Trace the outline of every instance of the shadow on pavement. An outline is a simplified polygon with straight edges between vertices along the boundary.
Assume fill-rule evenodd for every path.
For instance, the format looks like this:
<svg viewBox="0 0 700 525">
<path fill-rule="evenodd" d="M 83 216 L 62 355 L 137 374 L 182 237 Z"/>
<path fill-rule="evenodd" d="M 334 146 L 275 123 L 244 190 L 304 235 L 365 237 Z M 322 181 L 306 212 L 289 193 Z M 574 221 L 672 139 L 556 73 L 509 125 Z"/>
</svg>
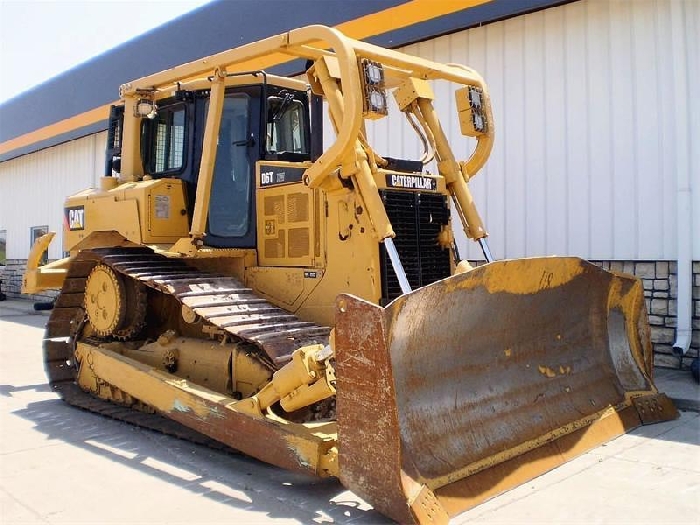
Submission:
<svg viewBox="0 0 700 525">
<path fill-rule="evenodd" d="M 0 321 L 28 326 L 43 329 L 48 321 L 49 317 L 49 312 L 25 312 L 17 310 L 6 309 L 0 308 Z"/>
<path fill-rule="evenodd" d="M 28 385 L 20 386 L 8 385 L 4 385 L 0 384 L 0 395 L 10 397 L 12 393 L 30 391 L 39 392 L 52 392 L 52 390 L 48 384 L 44 383 L 45 384 Z"/>
<path fill-rule="evenodd" d="M 353 496 L 345 498 L 346 489 L 335 479 L 322 479 L 286 471 L 245 456 L 228 454 L 74 408 L 56 398 L 31 403 L 25 408 L 11 413 L 34 423 L 35 429 L 50 438 L 75 446 L 173 484 L 219 503 L 241 509 L 265 513 L 270 518 L 296 519 L 301 523 L 389 524 L 393 522 L 372 509 L 361 509 Z M 10 385 L 0 385 L 0 395 L 9 396 L 15 392 L 34 390 L 40 392 L 50 391 L 49 385 L 32 385 L 17 387 Z"/>
<path fill-rule="evenodd" d="M 654 369 L 654 379 L 659 390 L 665 393 L 672 399 L 679 410 L 687 411 L 700 412 L 700 386 L 692 376 L 690 370 L 686 369 L 675 369 L 658 367 Z"/>
<path fill-rule="evenodd" d="M 700 445 L 700 416 L 694 411 L 686 411 L 680 410 L 680 418 L 673 421 L 639 427 L 632 432 L 633 435 L 649 439 L 672 442 L 683 443 L 693 445 Z"/>
</svg>

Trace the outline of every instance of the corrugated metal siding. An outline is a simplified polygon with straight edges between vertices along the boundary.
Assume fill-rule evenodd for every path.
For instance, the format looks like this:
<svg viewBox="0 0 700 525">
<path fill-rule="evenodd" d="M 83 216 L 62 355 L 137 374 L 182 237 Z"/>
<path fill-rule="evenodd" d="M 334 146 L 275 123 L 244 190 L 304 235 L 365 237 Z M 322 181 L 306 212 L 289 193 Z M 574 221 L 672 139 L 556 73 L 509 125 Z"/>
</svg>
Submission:
<svg viewBox="0 0 700 525">
<path fill-rule="evenodd" d="M 584 0 L 408 46 L 404 51 L 438 61 L 464 63 L 480 71 L 490 87 L 498 137 L 486 169 L 473 180 L 471 187 L 491 235 L 490 244 L 496 258 L 553 254 L 582 256 L 591 259 L 675 259 L 676 169 L 686 163 L 693 175 L 696 192 L 700 181 L 700 102 L 698 92 L 700 69 L 698 37 L 700 33 L 700 2 Z M 379 153 L 418 159 L 420 147 L 407 124 L 386 119 L 370 125 L 369 136 Z M 436 106 L 444 120 L 443 124 L 458 153 L 466 151 L 467 140 L 460 135 L 454 109 L 453 86 L 436 86 Z M 688 133 L 688 151 L 678 151 L 674 142 L 679 133 Z M 700 204 L 696 195 L 694 205 L 695 232 L 700 232 Z M 480 251 L 470 242 L 467 257 L 481 258 Z M 696 240 L 694 259 L 700 258 L 700 239 Z M 685 91 L 688 99 L 676 100 Z M 468 244 L 462 236 L 460 246 Z"/>
<path fill-rule="evenodd" d="M 49 249 L 49 258 L 54 259 L 62 257 L 62 230 L 63 202 L 65 197 L 89 187 L 95 187 L 104 169 L 104 153 L 106 141 L 106 132 L 86 137 L 6 162 L 0 163 L 0 229 L 7 230 L 7 259 L 26 259 L 30 246 L 30 228 L 36 226 L 48 225 L 51 231 L 56 231 L 57 235 Z"/>
</svg>

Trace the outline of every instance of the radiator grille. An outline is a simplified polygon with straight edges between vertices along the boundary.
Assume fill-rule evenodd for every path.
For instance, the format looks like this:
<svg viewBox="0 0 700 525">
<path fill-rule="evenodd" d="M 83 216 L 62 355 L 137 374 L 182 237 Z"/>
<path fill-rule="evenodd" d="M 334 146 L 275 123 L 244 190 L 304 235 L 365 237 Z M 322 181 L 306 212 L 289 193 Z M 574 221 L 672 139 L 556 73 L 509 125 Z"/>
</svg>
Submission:
<svg viewBox="0 0 700 525">
<path fill-rule="evenodd" d="M 426 285 L 449 276 L 450 272 L 450 255 L 448 250 L 439 246 L 437 238 L 442 226 L 448 223 L 450 215 L 447 197 L 440 194 L 390 190 L 385 190 L 380 192 L 388 216 L 396 234 L 394 241 L 409 282 L 413 289 Z M 382 303 L 385 304 L 401 295 L 401 290 L 390 260 L 382 243 L 380 249 L 380 259 L 382 283 Z"/>
</svg>

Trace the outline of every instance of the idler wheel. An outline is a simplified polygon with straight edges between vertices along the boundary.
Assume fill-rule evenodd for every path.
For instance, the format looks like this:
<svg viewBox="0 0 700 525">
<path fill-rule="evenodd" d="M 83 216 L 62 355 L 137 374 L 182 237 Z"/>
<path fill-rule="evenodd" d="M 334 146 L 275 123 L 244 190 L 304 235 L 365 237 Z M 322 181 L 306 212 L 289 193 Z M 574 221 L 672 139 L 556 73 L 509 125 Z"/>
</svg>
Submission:
<svg viewBox="0 0 700 525">
<path fill-rule="evenodd" d="M 84 304 L 88 319 L 96 334 L 102 337 L 112 337 L 120 339 L 128 339 L 137 334 L 144 325 L 146 309 L 146 292 L 143 286 L 137 281 L 123 277 L 108 266 L 99 263 L 93 269 L 88 277 L 85 292 Z"/>
</svg>

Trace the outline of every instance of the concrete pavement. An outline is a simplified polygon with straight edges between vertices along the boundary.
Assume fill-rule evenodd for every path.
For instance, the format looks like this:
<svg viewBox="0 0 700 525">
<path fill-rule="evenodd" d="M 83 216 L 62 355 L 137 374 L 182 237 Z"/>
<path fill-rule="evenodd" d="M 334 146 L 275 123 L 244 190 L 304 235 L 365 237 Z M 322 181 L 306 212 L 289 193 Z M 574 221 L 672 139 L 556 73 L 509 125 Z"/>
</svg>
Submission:
<svg viewBox="0 0 700 525">
<path fill-rule="evenodd" d="M 137 524 L 300 523 L 390 523 L 334 480 L 321 480 L 293 474 L 242 456 L 225 454 L 75 409 L 63 404 L 47 386 L 41 361 L 41 337 L 48 312 L 34 312 L 29 301 L 9 301 L 0 303 L 0 524 L 106 524 L 129 523 Z M 700 523 L 700 415 L 695 411 L 684 411 L 679 420 L 640 428 L 453 519 L 453 523 L 495 524 L 500 523 L 632 523 L 638 524 Z M 656 383 L 674 397 L 688 401 L 685 406 L 697 410 L 700 395 L 688 372 L 660 371 Z"/>
</svg>

